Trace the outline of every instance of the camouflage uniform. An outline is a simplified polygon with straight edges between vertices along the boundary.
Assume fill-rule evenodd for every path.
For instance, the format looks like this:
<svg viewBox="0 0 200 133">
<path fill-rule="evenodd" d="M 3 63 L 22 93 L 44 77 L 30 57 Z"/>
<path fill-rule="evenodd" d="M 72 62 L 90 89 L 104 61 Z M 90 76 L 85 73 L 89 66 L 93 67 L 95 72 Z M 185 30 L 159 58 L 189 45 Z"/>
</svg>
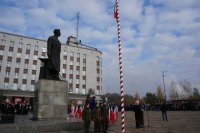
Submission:
<svg viewBox="0 0 200 133">
<path fill-rule="evenodd" d="M 101 119 L 102 129 L 104 133 L 106 133 L 108 128 L 108 118 L 109 112 L 108 108 L 105 104 L 103 105 L 102 106 L 100 111 L 101 113 Z"/>
<path fill-rule="evenodd" d="M 96 133 L 100 132 L 100 124 L 101 116 L 100 107 L 97 107 L 93 109 L 94 112 L 93 113 L 94 117 L 93 115 L 94 121 L 94 132 Z"/>
<path fill-rule="evenodd" d="M 83 111 L 82 119 L 84 122 L 84 129 L 85 133 L 89 133 L 89 131 L 91 120 L 91 109 L 89 107 L 85 107 Z"/>
</svg>

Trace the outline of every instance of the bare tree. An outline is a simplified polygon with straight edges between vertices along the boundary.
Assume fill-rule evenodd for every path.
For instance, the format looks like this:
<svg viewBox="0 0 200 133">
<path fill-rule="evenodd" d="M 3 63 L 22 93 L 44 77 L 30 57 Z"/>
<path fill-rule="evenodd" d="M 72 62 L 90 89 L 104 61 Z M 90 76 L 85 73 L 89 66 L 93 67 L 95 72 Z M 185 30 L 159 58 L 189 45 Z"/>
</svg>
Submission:
<svg viewBox="0 0 200 133">
<path fill-rule="evenodd" d="M 159 102 L 163 102 L 165 97 L 163 92 L 161 86 L 157 86 L 157 90 L 156 94 L 159 101 Z"/>
<path fill-rule="evenodd" d="M 177 100 L 179 97 L 179 95 L 177 91 L 176 85 L 177 84 L 173 81 L 172 80 L 169 88 L 170 93 L 169 91 L 169 96 L 170 100 Z"/>
<path fill-rule="evenodd" d="M 180 87 L 181 86 L 183 93 L 183 98 L 189 98 L 192 94 L 192 84 L 190 83 L 191 82 L 185 79 L 179 82 Z"/>
</svg>

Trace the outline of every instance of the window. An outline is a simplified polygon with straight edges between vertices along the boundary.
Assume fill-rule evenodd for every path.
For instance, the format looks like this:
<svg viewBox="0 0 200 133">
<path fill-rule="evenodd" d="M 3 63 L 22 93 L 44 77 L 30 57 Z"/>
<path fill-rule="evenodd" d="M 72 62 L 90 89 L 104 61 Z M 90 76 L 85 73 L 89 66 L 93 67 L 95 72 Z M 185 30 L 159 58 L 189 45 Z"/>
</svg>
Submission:
<svg viewBox="0 0 200 133">
<path fill-rule="evenodd" d="M 24 43 L 19 42 L 19 44 L 18 48 L 22 48 L 23 44 Z"/>
<path fill-rule="evenodd" d="M 73 65 L 70 65 L 70 70 L 73 70 Z"/>
<path fill-rule="evenodd" d="M 4 78 L 4 82 L 7 83 L 9 82 L 9 78 Z"/>
<path fill-rule="evenodd" d="M 73 79 L 73 74 L 69 74 L 69 78 Z"/>
<path fill-rule="evenodd" d="M 18 78 L 14 78 L 13 84 L 14 83 L 18 83 Z"/>
<path fill-rule="evenodd" d="M 74 57 L 71 56 L 70 59 L 70 61 L 74 61 Z"/>
<path fill-rule="evenodd" d="M 65 80 L 66 78 L 66 73 L 63 73 L 62 76 Z"/>
<path fill-rule="evenodd" d="M 45 52 L 42 52 L 42 55 L 40 55 L 44 58 L 46 54 Z"/>
<path fill-rule="evenodd" d="M 33 60 L 33 65 L 37 65 L 37 60 Z"/>
<path fill-rule="evenodd" d="M 20 63 L 21 62 L 21 58 L 16 58 L 16 63 Z"/>
<path fill-rule="evenodd" d="M 30 54 L 30 50 L 28 49 L 26 49 L 26 54 L 30 55 L 28 54 Z"/>
<path fill-rule="evenodd" d="M 25 59 L 25 64 L 28 64 L 29 63 L 29 59 Z"/>
<path fill-rule="evenodd" d="M 17 52 L 20 53 L 22 53 L 22 48 L 18 48 Z"/>
<path fill-rule="evenodd" d="M 20 68 L 15 68 L 15 73 L 19 73 Z"/>
<path fill-rule="evenodd" d="M 23 73 L 26 74 L 28 74 L 28 69 L 24 69 Z"/>
<path fill-rule="evenodd" d="M 35 46 L 35 51 L 38 51 L 38 47 L 39 48 L 36 44 Z"/>
<path fill-rule="evenodd" d="M 67 65 L 65 64 L 63 64 L 63 69 L 67 69 Z"/>
<path fill-rule="evenodd" d="M 25 84 L 27 84 L 27 79 L 22 79 L 22 83 Z"/>
<path fill-rule="evenodd" d="M 8 61 L 12 62 L 12 58 L 13 57 L 9 56 L 7 57 L 7 61 Z"/>
<path fill-rule="evenodd" d="M 31 44 L 27 44 L 27 49 L 30 50 L 31 46 Z"/>
<path fill-rule="evenodd" d="M 35 80 L 31 80 L 31 85 L 34 85 L 35 84 Z"/>
<path fill-rule="evenodd" d="M 67 60 L 67 55 L 64 55 L 63 58 L 65 60 Z"/>
<path fill-rule="evenodd" d="M 32 70 L 32 74 L 35 75 L 36 75 L 36 70 Z"/>
</svg>

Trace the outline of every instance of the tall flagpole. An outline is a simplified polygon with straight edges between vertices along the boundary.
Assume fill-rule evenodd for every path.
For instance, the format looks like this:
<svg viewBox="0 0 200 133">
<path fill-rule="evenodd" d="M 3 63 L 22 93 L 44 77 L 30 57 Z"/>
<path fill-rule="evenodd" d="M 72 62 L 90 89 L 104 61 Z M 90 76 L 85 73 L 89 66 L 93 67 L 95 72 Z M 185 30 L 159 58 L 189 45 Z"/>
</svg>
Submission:
<svg viewBox="0 0 200 133">
<path fill-rule="evenodd" d="M 118 40 L 119 56 L 119 60 L 120 76 L 120 83 L 121 99 L 121 119 L 122 117 L 121 121 L 122 119 L 121 123 L 122 133 L 125 133 L 125 117 L 124 102 L 124 97 L 123 82 L 123 77 L 122 62 L 122 52 L 121 41 L 120 26 L 120 22 L 119 9 L 119 5 L 118 0 L 116 0 L 114 12 L 114 17 L 116 18 L 118 31 Z"/>
</svg>

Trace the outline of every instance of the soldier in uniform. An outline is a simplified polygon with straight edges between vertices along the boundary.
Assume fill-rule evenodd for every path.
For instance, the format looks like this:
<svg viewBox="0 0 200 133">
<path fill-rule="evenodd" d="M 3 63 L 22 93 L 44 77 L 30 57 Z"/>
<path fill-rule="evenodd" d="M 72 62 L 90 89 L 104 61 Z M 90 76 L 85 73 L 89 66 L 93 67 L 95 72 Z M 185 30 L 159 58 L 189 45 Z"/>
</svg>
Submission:
<svg viewBox="0 0 200 133">
<path fill-rule="evenodd" d="M 93 111 L 95 111 L 93 113 L 94 117 L 93 115 L 94 121 L 94 131 L 95 133 L 99 133 L 100 131 L 100 126 L 101 114 L 99 105 L 97 102 L 97 104 Z"/>
<path fill-rule="evenodd" d="M 104 102 L 102 106 L 100 111 L 101 113 L 101 121 L 103 133 L 107 133 L 108 125 L 108 118 L 109 112 L 108 108 L 106 104 L 106 102 Z"/>
<path fill-rule="evenodd" d="M 89 104 L 87 104 L 84 108 L 82 116 L 82 120 L 84 121 L 84 129 L 85 133 L 89 133 L 89 131 L 91 120 L 91 110 L 89 106 Z"/>
</svg>

